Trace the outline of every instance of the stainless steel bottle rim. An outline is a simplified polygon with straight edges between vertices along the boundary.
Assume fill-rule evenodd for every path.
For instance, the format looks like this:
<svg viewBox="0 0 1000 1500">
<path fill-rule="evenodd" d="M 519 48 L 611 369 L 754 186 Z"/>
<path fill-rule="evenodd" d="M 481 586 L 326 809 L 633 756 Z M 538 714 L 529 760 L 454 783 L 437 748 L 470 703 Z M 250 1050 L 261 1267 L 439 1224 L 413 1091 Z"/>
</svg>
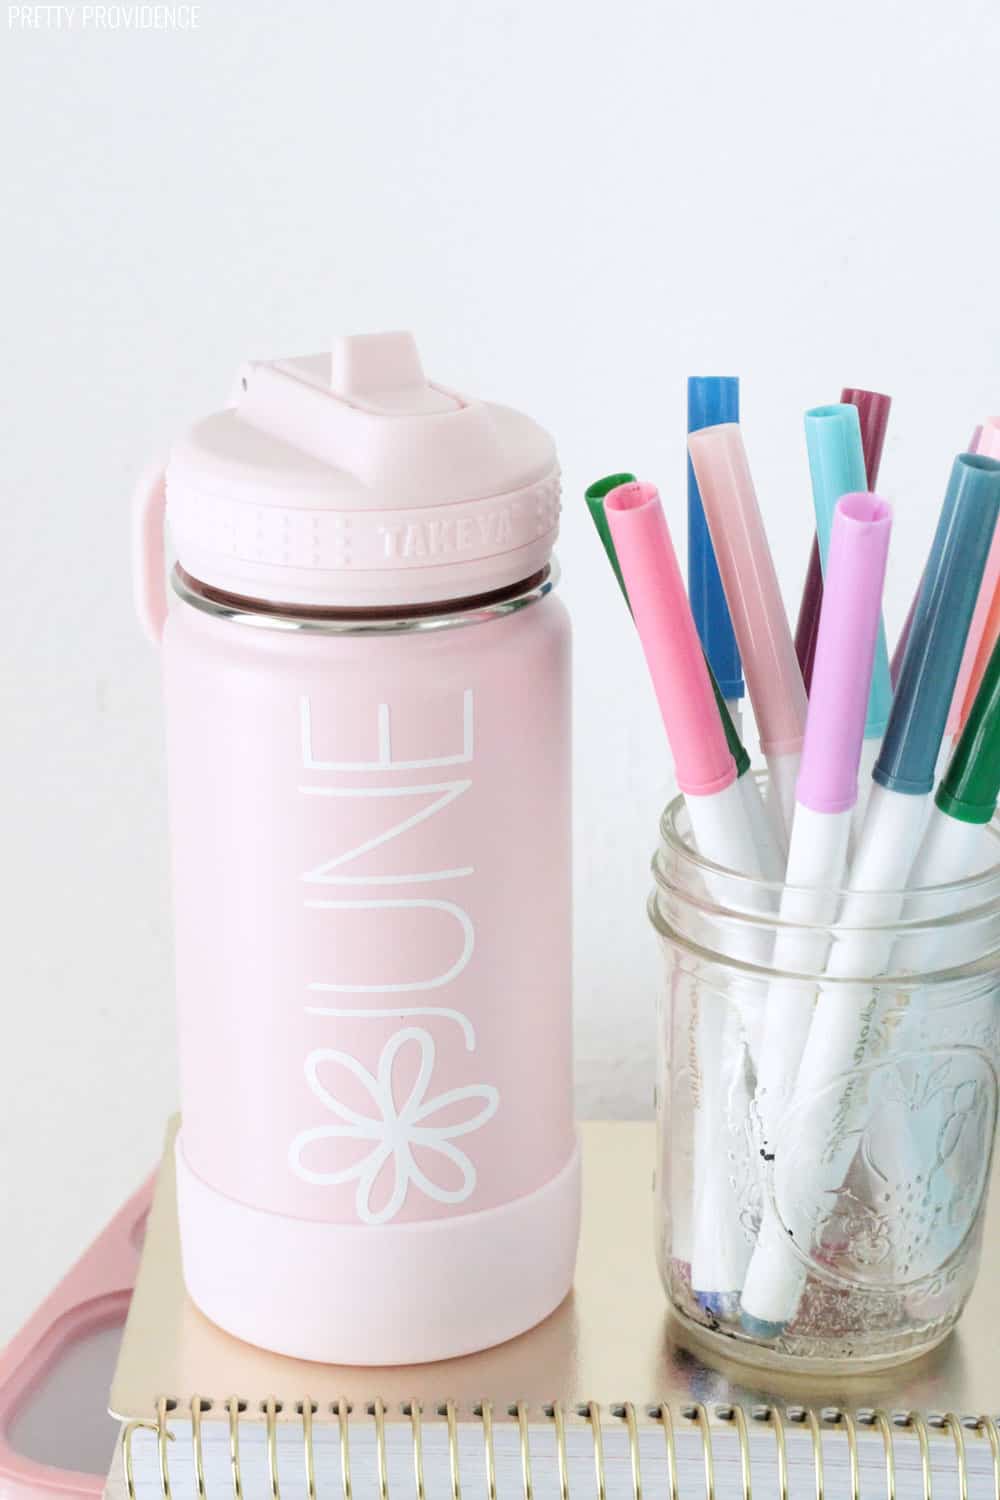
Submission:
<svg viewBox="0 0 1000 1500">
<path fill-rule="evenodd" d="M 215 618 L 259 629 L 323 635 L 374 636 L 405 634 L 461 628 L 514 614 L 547 596 L 558 583 L 561 574 L 554 558 L 542 574 L 536 574 L 523 585 L 504 592 L 502 597 L 468 602 L 448 601 L 439 610 L 405 612 L 395 615 L 362 611 L 329 612 L 318 610 L 298 611 L 282 605 L 268 606 L 249 599 L 215 593 L 184 572 L 179 565 L 172 570 L 171 581 L 174 592 L 185 603 Z"/>
</svg>

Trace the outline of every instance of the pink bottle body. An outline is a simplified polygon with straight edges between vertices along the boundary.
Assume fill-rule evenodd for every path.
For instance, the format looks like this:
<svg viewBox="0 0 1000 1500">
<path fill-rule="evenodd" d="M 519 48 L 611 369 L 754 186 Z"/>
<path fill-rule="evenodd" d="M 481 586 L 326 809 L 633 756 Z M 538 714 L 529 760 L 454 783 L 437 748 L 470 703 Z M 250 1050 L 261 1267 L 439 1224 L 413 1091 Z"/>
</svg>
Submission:
<svg viewBox="0 0 1000 1500">
<path fill-rule="evenodd" d="M 569 624 L 553 590 L 549 561 L 558 526 L 559 474 L 551 438 L 523 414 L 456 394 L 427 380 L 408 334 L 339 338 L 330 355 L 243 366 L 229 407 L 199 422 L 174 445 L 166 473 L 140 486 L 135 527 L 137 603 L 148 633 L 162 644 L 167 719 L 182 1114 L 175 1164 L 184 1274 L 189 1295 L 210 1319 L 244 1339 L 293 1356 L 344 1364 L 407 1364 L 461 1355 L 514 1336 L 547 1316 L 570 1290 L 579 1225 L 579 1162 L 572 1103 Z M 169 617 L 163 587 L 164 521 L 179 554 Z"/>
<path fill-rule="evenodd" d="M 184 602 L 173 609 L 164 636 L 183 1124 L 182 1174 L 233 1205 L 232 1230 L 249 1236 L 261 1300 L 273 1300 L 244 1208 L 292 1221 L 364 1230 L 328 1271 L 359 1287 L 355 1255 L 368 1263 L 371 1238 L 406 1227 L 424 1234 L 396 1233 L 399 1284 L 410 1287 L 420 1245 L 435 1259 L 458 1216 L 484 1217 L 472 1279 L 487 1313 L 499 1260 L 511 1254 L 500 1224 L 507 1205 L 555 1189 L 547 1242 L 515 1247 L 558 1268 L 541 1296 L 529 1285 L 524 1309 L 504 1309 L 513 1334 L 545 1315 L 566 1292 L 575 1248 L 575 1155 L 571 1068 L 569 627 L 562 605 L 550 595 L 469 623 L 372 635 L 250 626 Z M 384 1362 L 363 1326 L 352 1336 L 316 1324 L 316 1296 L 307 1297 L 300 1330 L 288 1316 L 263 1339 L 297 1354 L 343 1362 Z M 474 1327 L 448 1328 L 448 1307 L 411 1307 L 391 1362 L 433 1358 L 481 1343 Z M 220 1244 L 214 1220 L 208 1246 L 200 1228 L 186 1230 L 189 1277 L 208 1254 L 207 1285 L 229 1278 L 237 1246 Z M 222 1319 L 234 1333 L 261 1338 L 244 1287 Z M 410 1329 L 428 1317 L 432 1327 L 410 1343 Z"/>
</svg>

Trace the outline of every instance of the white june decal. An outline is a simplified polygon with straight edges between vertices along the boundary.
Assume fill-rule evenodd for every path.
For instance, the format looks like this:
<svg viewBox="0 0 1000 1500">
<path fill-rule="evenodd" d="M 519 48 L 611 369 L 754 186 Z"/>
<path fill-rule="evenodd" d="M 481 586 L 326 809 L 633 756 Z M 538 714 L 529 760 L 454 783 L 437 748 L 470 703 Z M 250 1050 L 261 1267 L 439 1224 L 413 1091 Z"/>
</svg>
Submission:
<svg viewBox="0 0 1000 1500">
<path fill-rule="evenodd" d="M 426 898 L 344 901 L 330 900 L 308 900 L 304 903 L 307 908 L 330 910 L 404 910 L 413 909 L 441 911 L 454 918 L 463 933 L 463 948 L 457 959 L 446 969 L 438 975 L 408 982 L 394 983 L 383 982 L 359 984 L 324 982 L 316 981 L 309 984 L 310 991 L 345 993 L 403 993 L 437 989 L 448 985 L 464 970 L 471 958 L 474 946 L 474 927 L 467 913 L 452 901 Z"/>
<path fill-rule="evenodd" d="M 409 831 L 448 806 L 470 788 L 471 779 L 452 782 L 413 786 L 352 788 L 302 785 L 298 790 L 305 795 L 346 798 L 390 798 L 437 794 L 425 805 L 407 817 L 343 853 L 304 873 L 301 878 L 305 882 L 317 884 L 370 885 L 375 884 L 412 884 L 465 877 L 474 873 L 472 865 L 435 871 L 390 875 L 347 875 L 330 872 Z"/>
<path fill-rule="evenodd" d="M 373 1073 L 348 1052 L 319 1048 L 308 1053 L 303 1064 L 308 1088 L 341 1122 L 301 1130 L 288 1147 L 289 1169 L 303 1181 L 324 1186 L 357 1181 L 357 1214 L 362 1223 L 379 1224 L 392 1219 L 402 1206 L 410 1183 L 438 1203 L 463 1203 L 475 1189 L 476 1172 L 468 1156 L 450 1142 L 479 1128 L 496 1113 L 500 1095 L 491 1084 L 466 1085 L 425 1100 L 435 1057 L 433 1038 L 428 1030 L 404 1024 L 411 1018 L 438 1018 L 459 1027 L 467 1053 L 476 1051 L 476 1035 L 470 1018 L 456 1006 L 390 1005 L 391 997 L 451 986 L 468 967 L 475 945 L 475 928 L 469 913 L 451 900 L 423 898 L 323 899 L 303 895 L 304 908 L 332 912 L 439 912 L 455 920 L 461 933 L 461 949 L 453 959 L 454 934 L 447 923 L 425 920 L 427 942 L 407 942 L 418 956 L 395 983 L 377 980 L 387 942 L 370 942 L 354 959 L 364 967 L 353 984 L 331 979 L 306 982 L 310 995 L 385 996 L 375 1006 L 306 1004 L 306 1015 L 333 1021 L 388 1020 L 404 1023 L 383 1047 Z M 414 760 L 393 760 L 392 711 L 388 702 L 375 706 L 376 759 L 358 762 L 317 759 L 314 753 L 314 720 L 309 696 L 299 698 L 300 766 L 304 772 L 387 773 L 379 785 L 298 784 L 299 794 L 325 800 L 332 816 L 318 820 L 334 852 L 298 876 L 311 887 L 399 887 L 470 878 L 475 867 L 440 853 L 468 828 L 446 810 L 472 788 L 472 777 L 414 784 L 410 776 L 400 786 L 394 773 L 472 763 L 475 741 L 473 689 L 456 691 L 446 713 L 438 712 L 444 746 L 453 745 L 460 724 L 461 750 Z M 319 1069 L 343 1069 L 374 1100 L 377 1118 L 357 1114 L 320 1080 Z M 405 1102 L 397 1109 L 392 1088 L 393 1063 L 407 1043 L 419 1047 L 418 1074 Z M 440 1187 L 414 1159 L 414 1148 L 437 1154 L 459 1171 L 459 1187 Z M 430 1115 L 472 1099 L 482 1106 L 465 1122 L 435 1126 L 425 1123 Z M 355 1164 L 333 1170 L 337 1141 L 372 1142 L 371 1149 Z M 400 798 L 420 799 L 407 817 L 396 814 Z M 392 849 L 394 869 L 378 869 L 379 852 Z M 309 1161 L 329 1162 L 330 1171 L 316 1170 L 302 1159 L 308 1151 Z M 354 1039 L 357 1028 L 333 1026 L 334 1041 L 343 1030 Z M 355 802 L 346 820 L 337 815 L 344 802 Z M 322 738 L 329 742 L 338 723 L 335 715 Z M 349 873 L 368 855 L 366 874 Z M 425 978 L 412 977 L 417 966 L 433 971 Z"/>
<path fill-rule="evenodd" d="M 478 1181 L 472 1161 L 452 1141 L 476 1131 L 496 1114 L 499 1102 L 498 1090 L 489 1084 L 467 1085 L 426 1099 L 435 1061 L 434 1041 L 426 1029 L 409 1027 L 397 1031 L 382 1048 L 375 1076 L 349 1054 L 329 1049 L 316 1049 L 307 1056 L 305 1068 L 307 1082 L 314 1095 L 342 1122 L 302 1130 L 289 1147 L 289 1167 L 301 1180 L 320 1185 L 335 1185 L 357 1180 L 356 1209 L 359 1220 L 372 1226 L 391 1221 L 404 1204 L 410 1184 L 434 1202 L 452 1204 L 467 1201 Z M 331 1173 L 308 1167 L 302 1160 L 305 1149 L 321 1140 L 372 1141 L 372 1149 L 355 1164 Z M 342 1103 L 320 1079 L 319 1069 L 329 1065 L 341 1066 L 360 1083 L 375 1104 L 375 1116 L 363 1115 Z M 406 1099 L 397 1106 L 393 1089 L 393 1069 L 397 1056 L 409 1042 L 419 1049 L 418 1072 Z M 457 1168 L 461 1179 L 458 1187 L 444 1187 L 432 1180 L 414 1159 L 413 1148 L 436 1153 Z M 465 1120 L 434 1126 L 428 1122 L 432 1116 L 466 1101 L 477 1101 L 481 1107 Z M 383 1168 L 391 1162 L 393 1173 L 391 1192 L 382 1207 L 373 1207 L 373 1190 Z"/>
<path fill-rule="evenodd" d="M 300 698 L 300 721 L 302 766 L 305 770 L 358 772 L 426 769 L 472 762 L 474 751 L 474 717 L 472 689 L 465 689 L 462 698 L 462 752 L 444 756 L 404 761 L 394 761 L 392 757 L 390 705 L 384 703 L 377 706 L 377 733 L 378 755 L 374 762 L 348 762 L 326 761 L 314 758 L 311 701 L 307 695 Z"/>
</svg>

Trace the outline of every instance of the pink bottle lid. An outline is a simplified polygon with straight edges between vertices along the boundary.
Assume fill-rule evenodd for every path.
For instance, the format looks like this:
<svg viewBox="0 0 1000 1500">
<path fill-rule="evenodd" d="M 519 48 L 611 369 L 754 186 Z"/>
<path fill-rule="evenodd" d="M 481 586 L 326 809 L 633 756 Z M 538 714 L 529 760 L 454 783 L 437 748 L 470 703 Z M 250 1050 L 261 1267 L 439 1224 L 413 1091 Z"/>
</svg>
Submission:
<svg viewBox="0 0 1000 1500">
<path fill-rule="evenodd" d="M 410 333 L 388 333 L 338 338 L 331 353 L 242 366 L 230 406 L 199 421 L 173 446 L 166 472 L 166 519 L 181 566 L 202 583 L 226 592 L 279 603 L 331 608 L 378 607 L 444 601 L 502 589 L 533 575 L 548 563 L 558 528 L 560 480 L 553 440 L 538 424 L 514 409 L 466 397 L 427 380 Z"/>
<path fill-rule="evenodd" d="M 726 740 L 694 621 L 658 492 L 652 484 L 632 481 L 611 490 L 604 502 L 614 545 L 670 744 L 678 787 L 688 795 L 710 795 L 724 789 L 736 779 L 736 766 Z"/>
<path fill-rule="evenodd" d="M 870 691 L 892 519 L 891 506 L 874 494 L 859 493 L 842 496 L 835 507 L 824 581 L 824 592 L 803 749 L 796 789 L 797 802 L 817 812 L 836 813 L 853 808 L 857 798 L 857 781 Z"/>
</svg>

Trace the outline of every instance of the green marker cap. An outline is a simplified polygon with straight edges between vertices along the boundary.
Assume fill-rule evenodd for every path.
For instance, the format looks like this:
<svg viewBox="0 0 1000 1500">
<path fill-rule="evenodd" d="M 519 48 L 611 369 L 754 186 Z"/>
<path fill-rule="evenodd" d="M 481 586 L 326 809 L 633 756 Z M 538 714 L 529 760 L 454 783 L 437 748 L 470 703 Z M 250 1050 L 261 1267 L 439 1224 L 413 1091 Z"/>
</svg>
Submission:
<svg viewBox="0 0 1000 1500">
<path fill-rule="evenodd" d="M 993 818 L 1000 795 L 1000 639 L 992 652 L 978 692 L 935 799 L 939 809 L 950 817 L 967 823 L 986 824 Z"/>
<path fill-rule="evenodd" d="M 737 778 L 741 777 L 750 769 L 751 763 L 750 757 L 738 733 L 710 663 L 706 654 L 705 663 L 722 723 L 728 747 L 735 761 Z"/>
<path fill-rule="evenodd" d="M 606 495 L 612 490 L 623 484 L 635 482 L 636 476 L 631 473 L 624 472 L 606 476 L 592 483 L 585 492 L 585 499 L 598 534 L 623 595 L 628 603 L 628 596 L 611 535 L 603 502 Z"/>
<path fill-rule="evenodd" d="M 603 547 L 627 605 L 628 595 L 621 571 L 603 503 L 607 494 L 620 485 L 635 482 L 636 475 L 625 472 L 603 477 L 590 485 L 585 492 L 585 499 Z M 729 749 L 733 757 L 738 779 L 750 769 L 751 760 L 739 736 L 707 657 L 705 661 Z"/>
</svg>

